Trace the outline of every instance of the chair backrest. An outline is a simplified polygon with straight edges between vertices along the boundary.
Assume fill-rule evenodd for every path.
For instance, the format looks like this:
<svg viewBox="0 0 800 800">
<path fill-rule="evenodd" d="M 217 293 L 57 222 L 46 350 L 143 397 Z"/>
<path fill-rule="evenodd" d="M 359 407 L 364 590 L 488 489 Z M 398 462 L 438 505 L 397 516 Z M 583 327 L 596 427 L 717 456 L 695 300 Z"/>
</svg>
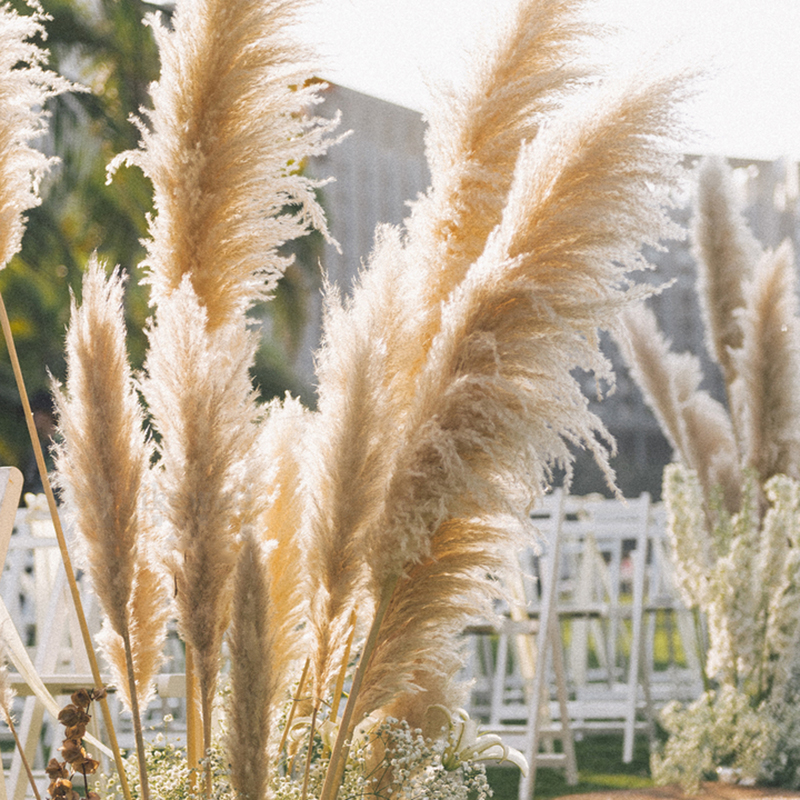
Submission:
<svg viewBox="0 0 800 800">
<path fill-rule="evenodd" d="M 562 525 L 562 566 L 559 591 L 560 609 L 573 615 L 570 657 L 570 675 L 577 684 L 583 684 L 589 675 L 587 664 L 598 661 L 603 680 L 613 682 L 626 674 L 631 645 L 630 625 L 623 621 L 641 616 L 644 599 L 644 584 L 636 587 L 637 566 L 646 556 L 650 506 L 650 496 L 645 492 L 640 497 L 623 501 L 592 496 L 567 498 Z M 587 619 L 594 611 L 606 619 L 602 626 Z"/>
</svg>

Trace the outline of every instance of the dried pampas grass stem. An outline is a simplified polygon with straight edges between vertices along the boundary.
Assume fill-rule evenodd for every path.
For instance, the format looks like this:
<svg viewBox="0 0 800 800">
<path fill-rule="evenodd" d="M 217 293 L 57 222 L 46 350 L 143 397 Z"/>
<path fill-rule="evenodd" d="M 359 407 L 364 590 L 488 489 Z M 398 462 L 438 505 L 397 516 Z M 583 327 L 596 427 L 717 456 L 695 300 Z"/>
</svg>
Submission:
<svg viewBox="0 0 800 800">
<path fill-rule="evenodd" d="M 49 479 L 41 446 L 29 402 L 5 305 L 0 294 L 0 325 L 4 335 L 23 408 L 39 474 L 50 512 L 71 596 L 78 620 L 84 646 L 89 662 L 93 680 L 96 687 L 101 688 L 103 684 L 96 653 L 92 641 L 59 514 L 58 507 Z M 121 754 L 116 736 L 112 715 L 106 698 L 102 697 L 100 701 L 104 721 L 109 739 L 109 745 L 114 755 L 115 764 L 125 800 L 132 800 Z"/>
</svg>

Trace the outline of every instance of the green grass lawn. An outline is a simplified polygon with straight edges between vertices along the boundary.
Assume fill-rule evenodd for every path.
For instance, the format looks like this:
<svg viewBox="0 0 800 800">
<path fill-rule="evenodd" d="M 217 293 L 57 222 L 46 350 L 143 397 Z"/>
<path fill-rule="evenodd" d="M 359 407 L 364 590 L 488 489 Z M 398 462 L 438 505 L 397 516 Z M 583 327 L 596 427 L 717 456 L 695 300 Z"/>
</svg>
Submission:
<svg viewBox="0 0 800 800">
<path fill-rule="evenodd" d="M 652 787 L 649 765 L 649 746 L 645 736 L 637 736 L 633 762 L 629 764 L 622 764 L 622 734 L 589 736 L 575 743 L 580 782 L 575 786 L 568 786 L 562 771 L 549 768 L 537 769 L 535 798 L 553 798 L 568 794 Z M 519 773 L 515 768 L 497 767 L 487 767 L 487 774 L 496 800 L 517 800 Z"/>
</svg>

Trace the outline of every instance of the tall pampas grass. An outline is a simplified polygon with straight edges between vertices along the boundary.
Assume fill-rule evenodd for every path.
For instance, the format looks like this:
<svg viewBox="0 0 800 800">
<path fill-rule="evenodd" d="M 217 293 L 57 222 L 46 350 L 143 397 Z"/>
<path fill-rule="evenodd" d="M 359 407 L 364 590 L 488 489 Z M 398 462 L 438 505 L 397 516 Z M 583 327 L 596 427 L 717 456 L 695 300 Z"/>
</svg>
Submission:
<svg viewBox="0 0 800 800">
<path fill-rule="evenodd" d="M 627 316 L 627 345 L 623 345 L 632 372 L 673 446 L 676 461 L 664 470 L 664 491 L 668 534 L 678 585 L 685 603 L 706 618 L 707 641 L 698 623 L 698 649 L 706 693 L 688 708 L 677 707 L 664 717 L 669 738 L 653 758 L 653 772 L 658 782 L 680 781 L 689 791 L 717 757 L 715 742 L 726 741 L 725 761 L 756 775 L 787 756 L 785 734 L 770 738 L 754 759 L 751 745 L 736 740 L 741 719 L 730 713 L 732 700 L 746 710 L 764 731 L 786 723 L 782 709 L 792 704 L 791 678 L 797 659 L 800 580 L 795 549 L 800 522 L 799 444 L 800 408 L 796 395 L 800 374 L 800 320 L 797 315 L 796 279 L 791 246 L 786 242 L 775 251 L 762 251 L 745 224 L 728 165 L 716 158 L 704 160 L 698 168 L 693 251 L 698 260 L 697 290 L 700 295 L 708 349 L 720 368 L 728 398 L 726 407 L 700 388 L 702 374 L 697 357 L 671 352 L 650 311 L 642 309 Z"/>
<path fill-rule="evenodd" d="M 736 375 L 731 353 L 743 346 L 743 333 L 736 311 L 745 305 L 744 286 L 761 254 L 761 249 L 745 222 L 727 164 L 721 157 L 708 157 L 703 160 L 698 168 L 696 210 L 692 224 L 693 253 L 698 263 L 704 265 L 698 275 L 698 295 L 705 325 L 707 348 L 723 369 L 726 385 L 731 386 Z"/>
<path fill-rule="evenodd" d="M 337 123 L 310 116 L 309 109 L 318 101 L 316 85 L 307 83 L 313 74 L 308 51 L 285 35 L 303 4 L 302 0 L 195 0 L 179 3 L 169 31 L 154 16 L 149 18 L 156 35 L 162 65 L 160 80 L 151 89 L 154 107 L 141 124 L 142 149 L 122 154 L 112 167 L 124 161 L 140 166 L 153 183 L 156 215 L 152 221 L 146 261 L 155 303 L 177 289 L 187 274 L 201 305 L 207 309 L 208 325 L 213 329 L 237 317 L 256 300 L 267 297 L 289 262 L 277 252 L 281 245 L 316 228 L 326 231 L 324 216 L 313 192 L 318 184 L 299 173 L 304 158 L 323 153 L 328 146 L 327 135 Z"/>
<path fill-rule="evenodd" d="M 270 774 L 268 748 L 272 724 L 271 713 L 278 699 L 278 676 L 280 672 L 272 662 L 272 655 L 281 652 L 280 628 L 273 624 L 267 561 L 269 555 L 251 530 L 244 532 L 241 553 L 237 561 L 231 630 L 228 638 L 231 658 L 231 688 L 236 697 L 249 698 L 249 702 L 232 703 L 229 717 L 228 750 L 231 766 L 231 781 L 242 798 L 265 798 Z"/>
<path fill-rule="evenodd" d="M 277 725 L 305 657 L 310 677 L 289 705 L 311 712 L 305 763 L 319 757 L 315 728 L 335 731 L 320 798 L 335 798 L 355 728 L 367 717 L 397 714 L 414 726 L 425 726 L 429 706 L 458 704 L 459 630 L 478 609 L 488 609 L 513 549 L 531 535 L 526 514 L 559 467 L 570 473 L 575 445 L 591 450 L 613 485 L 611 436 L 589 406 L 572 371 L 578 366 L 613 382 L 597 337 L 640 292 L 628 286 L 626 272 L 641 265 L 639 249 L 675 232 L 665 213 L 670 190 L 680 178 L 673 138 L 681 132 L 675 108 L 687 93 L 687 76 L 597 81 L 581 57 L 581 42 L 591 34 L 579 16 L 585 0 L 524 0 L 463 93 L 446 92 L 426 145 L 434 182 L 400 230 L 384 226 L 350 300 L 327 286 L 323 343 L 318 355 L 319 405 L 312 413 L 290 398 L 259 406 L 249 373 L 258 336 L 248 328 L 245 312 L 269 293 L 287 264 L 279 245 L 325 223 L 311 183 L 299 171 L 303 157 L 325 150 L 333 123 L 317 120 L 308 110 L 318 98 L 302 51 L 284 32 L 304 3 L 299 0 L 179 0 L 171 31 L 151 17 L 162 57 L 162 74 L 142 124 L 142 147 L 118 158 L 140 166 L 153 182 L 156 213 L 150 224 L 146 263 L 154 307 L 141 390 L 155 435 L 153 458 L 143 435 L 130 375 L 117 343 L 110 369 L 126 424 L 95 448 L 115 446 L 139 470 L 118 510 L 128 519 L 140 509 L 135 494 L 152 485 L 174 587 L 178 629 L 198 670 L 204 749 L 211 747 L 211 717 L 226 629 L 232 657 L 229 748 L 234 788 L 252 800 L 264 797 L 279 761 Z M 119 326 L 120 282 L 91 268 L 73 338 L 97 315 L 95 339 L 102 341 L 105 309 Z M 138 617 L 149 610 L 135 595 L 149 577 L 127 567 L 116 576 Z M 64 413 L 65 454 L 79 445 L 84 425 Z M 137 554 L 147 547 L 133 525 L 119 533 L 119 548 Z M 75 496 L 91 474 L 72 470 L 66 457 L 60 471 Z M 337 710 L 345 675 L 351 677 L 344 711 Z M 94 369 L 108 360 L 93 343 Z M 112 521 L 84 525 L 90 531 L 110 528 Z M 210 760 L 204 790 L 212 796 Z M 301 795 L 311 786 L 307 766 Z"/>
<path fill-rule="evenodd" d="M 122 688 L 122 694 L 133 715 L 143 796 L 149 797 L 139 701 L 147 702 L 153 678 L 159 667 L 169 613 L 168 591 L 151 561 L 154 529 L 148 472 L 153 450 L 144 433 L 144 418 L 127 359 L 123 310 L 123 277 L 117 272 L 108 281 L 100 264 L 93 259 L 84 277 L 81 307 L 74 302 L 66 343 L 68 371 L 66 391 L 56 391 L 59 424 L 64 440 L 57 450 L 57 466 L 60 483 L 65 487 L 77 527 L 88 549 L 88 562 L 93 586 L 102 604 L 110 630 L 106 637 L 109 661 Z"/>
<path fill-rule="evenodd" d="M 762 485 L 776 474 L 797 475 L 800 454 L 797 430 L 800 423 L 800 409 L 795 390 L 800 374 L 800 324 L 798 320 L 794 255 L 787 241 L 775 251 L 763 251 L 749 230 L 726 163 L 715 156 L 703 159 L 697 169 L 696 213 L 692 228 L 692 250 L 698 260 L 697 288 L 701 303 L 709 352 L 721 368 L 728 402 L 726 407 L 711 398 L 700 386 L 703 375 L 698 358 L 687 354 L 674 354 L 658 330 L 654 315 L 646 309 L 637 309 L 625 315 L 626 331 L 620 341 L 629 366 L 676 453 L 676 457 L 697 474 L 703 486 L 707 510 L 714 506 L 716 493 L 721 490 L 728 513 L 737 512 L 745 471 L 753 469 Z"/>
<path fill-rule="evenodd" d="M 416 372 L 405 408 L 397 404 L 400 432 L 387 425 L 386 436 L 395 443 L 378 512 L 348 508 L 351 519 L 375 518 L 371 525 L 339 533 L 352 553 L 363 548 L 367 590 L 374 611 L 333 754 L 335 763 L 355 725 L 380 705 L 403 704 L 402 696 L 426 691 L 425 676 L 431 676 L 431 687 L 454 660 L 454 648 L 444 649 L 433 626 L 409 624 L 437 604 L 454 612 L 444 626 L 465 622 L 458 558 L 468 573 L 484 559 L 487 572 L 496 566 L 489 554 L 497 550 L 498 529 L 491 521 L 504 517 L 523 522 L 526 510 L 547 483 L 554 465 L 570 467 L 569 442 L 591 448 L 612 481 L 602 423 L 588 411 L 587 402 L 570 370 L 576 366 L 610 374 L 597 346 L 596 328 L 613 326 L 616 314 L 630 299 L 623 287 L 625 270 L 639 264 L 638 248 L 674 231 L 663 211 L 667 190 L 680 175 L 668 143 L 679 128 L 673 106 L 686 93 L 686 76 L 598 87 L 552 117 L 551 126 L 520 148 L 498 221 L 467 270 L 457 259 L 439 264 L 451 286 L 438 308 L 440 323 Z M 380 315 L 370 308 L 370 297 L 379 307 L 388 293 L 381 290 L 379 277 L 364 277 L 349 308 L 341 313 L 351 324 L 336 320 L 338 335 L 325 341 L 351 356 L 368 346 L 362 328 Z M 386 233 L 381 243 L 397 256 L 437 262 L 438 252 L 427 252 Z M 440 535 L 453 548 L 454 575 L 438 571 L 435 543 Z M 368 361 L 377 372 L 385 362 L 390 343 L 373 336 L 375 356 Z M 334 797 L 335 770 L 331 768 L 322 798 Z M 392 275 L 378 250 L 377 276 Z M 464 530 L 463 551 L 458 553 L 458 537 L 447 539 L 453 530 Z M 389 385 L 377 377 L 368 384 L 376 394 Z M 489 89 L 480 83 L 471 90 L 475 96 Z M 356 565 L 343 557 L 354 579 Z M 358 374 L 358 363 L 351 362 L 349 374 Z"/>
<path fill-rule="evenodd" d="M 742 478 L 740 461 L 734 427 L 726 408 L 700 387 L 703 376 L 699 359 L 693 353 L 672 353 L 670 342 L 662 336 L 653 312 L 645 306 L 629 308 L 622 315 L 625 332 L 618 340 L 631 372 L 675 453 L 679 453 L 688 467 L 696 472 L 707 496 L 711 497 L 716 489 L 722 489 L 724 506 L 733 514 L 739 506 Z"/>
<path fill-rule="evenodd" d="M 797 313 L 796 272 L 793 249 L 787 240 L 774 252 L 766 252 L 753 268 L 752 281 L 745 284 L 746 301 L 739 322 L 742 328 L 743 347 L 730 353 L 737 377 L 731 388 L 731 397 L 734 414 L 738 412 L 744 462 L 766 479 L 779 473 L 800 479 L 800 398 L 797 391 L 797 383 L 800 378 L 800 320 Z"/>
<path fill-rule="evenodd" d="M 178 4 L 170 31 L 152 17 L 162 61 L 161 81 L 152 87 L 154 108 L 142 125 L 142 147 L 117 159 L 138 165 L 153 180 L 156 215 L 151 222 L 146 263 L 156 309 L 144 387 L 162 443 L 159 481 L 166 497 L 166 514 L 176 550 L 169 562 L 176 579 L 179 629 L 197 659 L 205 751 L 211 746 L 211 711 L 217 680 L 222 639 L 230 621 L 233 574 L 242 530 L 266 510 L 267 493 L 241 489 L 263 471 L 254 460 L 257 414 L 248 370 L 254 358 L 255 336 L 246 330 L 243 313 L 258 300 L 266 298 L 289 262 L 277 248 L 314 228 L 326 231 L 324 216 L 314 194 L 318 184 L 301 175 L 302 159 L 324 152 L 336 121 L 324 121 L 308 113 L 318 99 L 306 50 L 284 34 L 303 4 L 284 0 L 198 0 Z M 206 790 L 211 792 L 209 766 Z"/>
<path fill-rule="evenodd" d="M 160 303 L 157 323 L 149 330 L 149 349 L 143 386 L 155 426 L 161 436 L 158 480 L 163 494 L 163 512 L 173 548 L 166 559 L 175 581 L 179 631 L 197 659 L 204 733 L 204 750 L 211 746 L 211 712 L 219 671 L 221 642 L 229 623 L 233 573 L 240 544 L 238 538 L 243 525 L 253 522 L 256 500 L 248 488 L 255 473 L 250 456 L 257 414 L 249 371 L 256 345 L 255 334 L 234 321 L 209 332 L 207 315 L 187 277 L 178 289 Z"/>
<path fill-rule="evenodd" d="M 263 505 L 256 526 L 270 551 L 267 561 L 270 606 L 272 610 L 273 637 L 281 644 L 269 655 L 277 683 L 276 696 L 284 697 L 289 693 L 290 684 L 297 676 L 297 664 L 307 658 L 308 638 L 305 623 L 308 619 L 310 583 L 308 579 L 307 548 L 301 534 L 303 523 L 302 473 L 305 467 L 304 454 L 297 445 L 305 439 L 312 414 L 299 401 L 287 396 L 282 402 L 274 401 L 269 405 L 259 432 L 260 462 L 267 465 L 263 491 L 267 499 Z"/>
<path fill-rule="evenodd" d="M 49 97 L 72 88 L 68 82 L 45 68 L 47 52 L 31 40 L 45 34 L 43 24 L 46 18 L 40 5 L 35 1 L 29 3 L 34 13 L 23 17 L 6 5 L 0 7 L 0 270 L 20 248 L 25 225 L 24 212 L 40 203 L 38 190 L 42 179 L 54 160 L 32 146 L 32 142 L 46 131 L 42 108 Z"/>
<path fill-rule="evenodd" d="M 79 89 L 68 81 L 44 68 L 47 52 L 30 39 L 46 36 L 43 24 L 46 19 L 41 6 L 36 0 L 30 0 L 31 15 L 20 16 L 6 4 L 0 7 L 0 270 L 19 249 L 26 222 L 23 213 L 39 204 L 40 184 L 47 170 L 55 162 L 31 145 L 46 130 L 44 106 L 48 98 L 65 91 Z M 5 304 L 0 295 L 0 322 L 11 362 L 37 466 L 47 499 L 66 575 L 93 678 L 98 688 L 101 681 L 100 670 L 83 610 L 80 595 L 59 516 L 56 499 L 49 482 L 44 456 L 32 414 Z M 131 800 L 108 704 L 104 696 L 100 702 L 124 797 Z"/>
</svg>

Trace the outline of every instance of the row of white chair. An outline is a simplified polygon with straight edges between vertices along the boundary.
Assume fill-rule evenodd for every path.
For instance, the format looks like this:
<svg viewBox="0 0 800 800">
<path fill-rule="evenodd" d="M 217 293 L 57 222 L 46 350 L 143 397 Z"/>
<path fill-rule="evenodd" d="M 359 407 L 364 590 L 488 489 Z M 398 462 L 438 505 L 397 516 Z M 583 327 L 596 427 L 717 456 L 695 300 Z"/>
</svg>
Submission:
<svg viewBox="0 0 800 800">
<path fill-rule="evenodd" d="M 532 797 L 537 766 L 561 766 L 570 784 L 578 780 L 572 738 L 592 732 L 623 732 L 623 762 L 633 760 L 635 733 L 645 730 L 652 736 L 655 707 L 671 698 L 692 699 L 702 691 L 691 613 L 683 607 L 673 586 L 665 536 L 663 511 L 645 495 L 625 501 L 569 496 L 558 489 L 546 497 L 531 517 L 539 532 L 540 546 L 520 553 L 520 574 L 506 586 L 510 600 L 499 609 L 500 623 L 472 627 L 466 674 L 474 680 L 470 710 L 485 726 L 525 752 L 530 765 L 529 777 L 520 783 L 520 800 Z M 668 662 L 657 664 L 654 659 L 657 633 L 668 654 Z M 560 752 L 552 745 L 560 740 Z"/>
</svg>

